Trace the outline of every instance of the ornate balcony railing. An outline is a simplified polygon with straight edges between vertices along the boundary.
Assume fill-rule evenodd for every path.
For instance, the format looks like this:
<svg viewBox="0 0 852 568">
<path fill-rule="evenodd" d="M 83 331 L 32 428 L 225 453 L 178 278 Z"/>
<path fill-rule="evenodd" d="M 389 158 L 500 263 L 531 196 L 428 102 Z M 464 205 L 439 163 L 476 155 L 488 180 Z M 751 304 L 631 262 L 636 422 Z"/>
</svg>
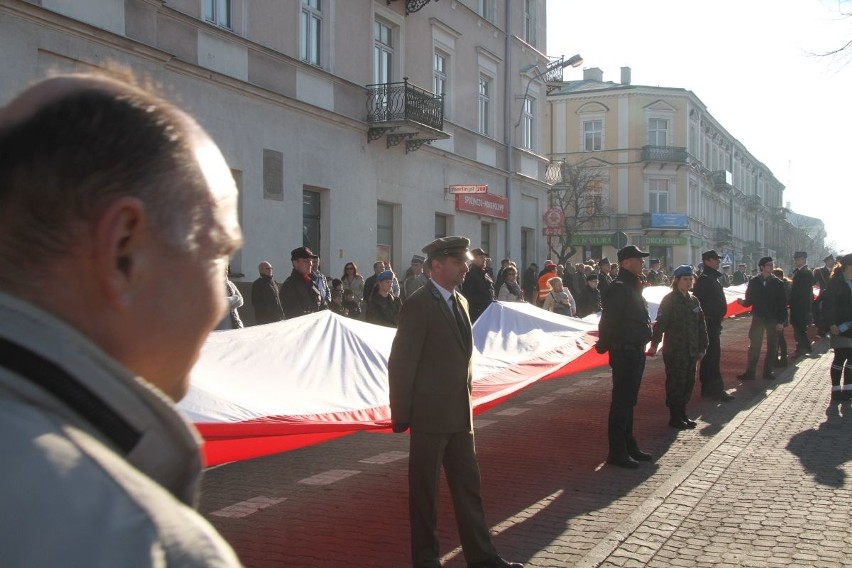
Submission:
<svg viewBox="0 0 852 568">
<path fill-rule="evenodd" d="M 726 170 L 720 170 L 711 172 L 711 177 L 713 184 L 713 188 L 719 191 L 728 191 L 732 189 L 733 186 L 732 173 Z"/>
<path fill-rule="evenodd" d="M 688 163 L 688 153 L 686 147 L 658 146 L 647 145 L 642 147 L 642 161 L 684 164 Z"/>
<path fill-rule="evenodd" d="M 762 201 L 759 195 L 753 194 L 754 195 L 749 195 L 745 197 L 745 205 L 747 210 L 751 211 L 755 211 L 761 207 Z"/>
<path fill-rule="evenodd" d="M 443 133 L 443 97 L 409 84 L 407 78 L 402 82 L 368 85 L 367 112 L 367 121 L 371 126 L 368 135 L 368 141 L 375 140 L 387 133 L 387 147 L 396 145 L 405 139 L 407 152 L 418 149 L 423 143 L 429 143 L 434 140 L 449 138 L 447 134 Z"/>
</svg>

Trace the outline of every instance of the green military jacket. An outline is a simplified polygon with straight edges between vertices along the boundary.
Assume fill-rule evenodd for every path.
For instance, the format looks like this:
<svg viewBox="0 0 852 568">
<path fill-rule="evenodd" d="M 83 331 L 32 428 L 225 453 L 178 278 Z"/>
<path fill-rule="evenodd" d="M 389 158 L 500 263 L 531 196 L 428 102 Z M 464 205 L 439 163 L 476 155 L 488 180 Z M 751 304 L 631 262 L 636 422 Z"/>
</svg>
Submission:
<svg viewBox="0 0 852 568">
<path fill-rule="evenodd" d="M 659 345 L 665 333 L 665 341 L 663 347 L 664 353 L 674 355 L 682 354 L 696 357 L 705 353 L 708 345 L 708 337 L 704 315 L 697 298 L 690 291 L 685 295 L 677 290 L 673 290 L 663 298 L 658 310 L 651 341 L 653 345 Z"/>
</svg>

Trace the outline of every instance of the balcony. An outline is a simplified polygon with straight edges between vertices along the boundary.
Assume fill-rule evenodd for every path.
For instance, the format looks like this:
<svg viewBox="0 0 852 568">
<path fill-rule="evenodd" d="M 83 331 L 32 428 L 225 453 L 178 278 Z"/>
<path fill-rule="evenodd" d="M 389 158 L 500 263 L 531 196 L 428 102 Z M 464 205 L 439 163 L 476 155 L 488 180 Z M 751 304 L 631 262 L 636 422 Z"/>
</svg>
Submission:
<svg viewBox="0 0 852 568">
<path fill-rule="evenodd" d="M 710 176 L 715 190 L 724 192 L 731 191 L 733 187 L 732 173 L 726 170 L 721 170 L 719 171 L 713 171 Z"/>
<path fill-rule="evenodd" d="M 688 164 L 688 153 L 686 147 L 656 146 L 647 145 L 642 147 L 642 161 L 647 162 L 669 163 L 680 164 Z"/>
<path fill-rule="evenodd" d="M 407 78 L 402 82 L 368 85 L 367 108 L 367 122 L 371 125 L 368 134 L 368 143 L 386 134 L 387 147 L 395 146 L 404 141 L 406 145 L 406 153 L 419 149 L 424 143 L 430 143 L 434 140 L 450 138 L 449 134 L 443 133 L 443 97 L 409 84 Z"/>
<path fill-rule="evenodd" d="M 749 195 L 745 197 L 745 206 L 747 211 L 756 211 L 760 209 L 762 204 L 762 201 L 759 195 L 753 194 L 755 195 Z"/>
</svg>

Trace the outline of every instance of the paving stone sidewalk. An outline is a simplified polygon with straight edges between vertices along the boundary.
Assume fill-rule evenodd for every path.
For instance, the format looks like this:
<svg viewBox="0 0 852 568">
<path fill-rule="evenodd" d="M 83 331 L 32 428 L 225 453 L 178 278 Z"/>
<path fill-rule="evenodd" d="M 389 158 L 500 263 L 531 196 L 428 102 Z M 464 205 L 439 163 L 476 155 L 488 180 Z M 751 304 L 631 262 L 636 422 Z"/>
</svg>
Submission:
<svg viewBox="0 0 852 568">
<path fill-rule="evenodd" d="M 538 568 L 577 566 L 852 566 L 852 519 L 849 512 L 852 466 L 852 405 L 829 406 L 828 367 L 832 354 L 824 353 L 796 361 L 773 381 L 726 382 L 737 398 L 728 404 L 695 396 L 687 408 L 700 424 L 694 431 L 677 431 L 668 427 L 662 356 L 649 359 L 636 412 L 636 431 L 643 448 L 658 457 L 634 471 L 606 466 L 606 425 L 610 394 L 610 374 L 607 367 L 535 385 L 476 419 L 476 439 L 486 512 L 496 546 L 504 557 Z M 207 471 L 202 489 L 201 510 L 234 546 L 244 563 L 251 568 L 278 567 L 330 568 L 348 566 L 376 568 L 409 566 L 406 480 L 408 435 L 360 434 L 275 456 L 228 465 Z M 731 379 L 745 368 L 749 318 L 726 321 L 722 339 L 724 376 Z M 444 567 L 464 567 L 448 492 L 442 485 L 438 524 Z"/>
</svg>

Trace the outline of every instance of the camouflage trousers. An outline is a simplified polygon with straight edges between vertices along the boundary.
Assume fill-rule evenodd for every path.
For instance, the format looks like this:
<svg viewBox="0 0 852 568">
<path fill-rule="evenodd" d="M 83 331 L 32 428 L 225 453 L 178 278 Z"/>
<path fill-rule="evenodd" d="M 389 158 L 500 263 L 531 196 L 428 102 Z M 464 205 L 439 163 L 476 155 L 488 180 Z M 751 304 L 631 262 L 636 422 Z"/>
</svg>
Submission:
<svg viewBox="0 0 852 568">
<path fill-rule="evenodd" d="M 695 383 L 697 357 L 681 354 L 666 354 L 664 351 L 663 356 L 666 374 L 666 405 L 670 407 L 684 405 L 688 403 L 691 397 Z"/>
</svg>

